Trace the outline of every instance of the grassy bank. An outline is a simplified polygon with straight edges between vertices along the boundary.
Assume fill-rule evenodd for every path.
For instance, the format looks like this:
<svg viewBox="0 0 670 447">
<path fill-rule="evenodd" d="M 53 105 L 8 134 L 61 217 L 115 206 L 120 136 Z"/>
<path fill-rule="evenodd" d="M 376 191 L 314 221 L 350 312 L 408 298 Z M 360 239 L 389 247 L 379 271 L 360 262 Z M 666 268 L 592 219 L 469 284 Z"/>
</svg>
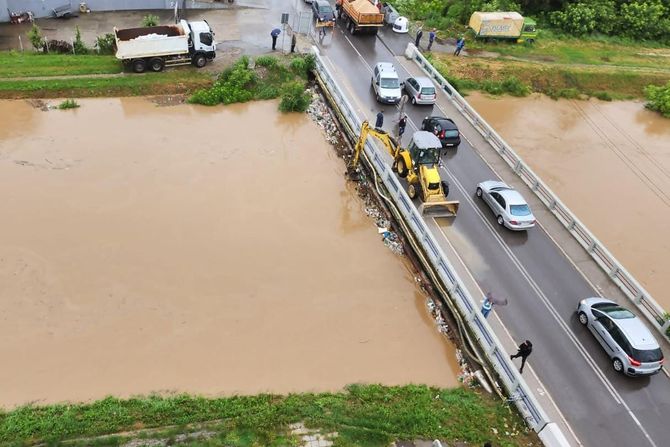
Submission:
<svg viewBox="0 0 670 447">
<path fill-rule="evenodd" d="M 4 51 L 0 53 L 0 78 L 27 77 L 36 77 L 78 75 L 105 74 L 120 73 L 123 69 L 122 65 L 114 56 L 104 55 L 78 55 L 46 54 L 27 52 Z"/>
<path fill-rule="evenodd" d="M 55 445 L 63 441 L 155 427 L 176 426 L 150 435 L 128 433 L 96 444 L 119 445 L 135 437 L 162 436 L 201 430 L 203 426 L 192 427 L 186 424 L 211 422 L 205 426 L 207 432 L 214 433 L 206 445 L 298 445 L 288 432 L 288 424 L 303 421 L 307 427 L 320 429 L 322 434 L 338 431 L 336 446 L 384 446 L 396 439 L 439 439 L 480 444 L 491 439 L 498 446 L 537 445 L 534 435 L 524 433 L 522 420 L 502 403 L 465 389 L 436 389 L 420 386 L 387 387 L 376 385 L 352 385 L 341 393 L 241 396 L 211 399 L 189 396 L 135 398 L 126 400 L 110 398 L 88 404 L 37 406 L 23 407 L 0 415 L 0 444 L 27 445 L 43 442 Z M 81 443 L 92 446 L 95 442 L 88 440 Z"/>
</svg>

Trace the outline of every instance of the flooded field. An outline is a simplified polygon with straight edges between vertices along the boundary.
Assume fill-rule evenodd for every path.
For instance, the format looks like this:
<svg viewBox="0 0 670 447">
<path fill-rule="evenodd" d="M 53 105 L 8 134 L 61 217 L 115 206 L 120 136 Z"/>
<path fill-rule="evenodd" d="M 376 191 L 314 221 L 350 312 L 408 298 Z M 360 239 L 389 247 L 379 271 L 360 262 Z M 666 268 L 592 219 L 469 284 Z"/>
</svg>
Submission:
<svg viewBox="0 0 670 447">
<path fill-rule="evenodd" d="M 206 109 L 187 105 L 158 107 L 145 98 L 82 100 L 80 109 L 42 111 L 24 102 L 0 101 L 0 200 L 4 209 L 0 225 L 0 373 L 0 406 L 10 407 L 21 403 L 95 399 L 109 394 L 122 396 L 155 391 L 179 391 L 214 394 L 334 390 L 352 382 L 409 383 L 455 386 L 457 370 L 454 349 L 439 334 L 425 307 L 425 301 L 403 261 L 382 244 L 372 221 L 363 213 L 361 201 L 343 177 L 344 166 L 306 115 L 279 115 L 275 101 Z"/>
<path fill-rule="evenodd" d="M 667 259 L 670 243 L 668 224 L 670 218 L 670 120 L 645 109 L 642 102 L 614 102 L 563 100 L 555 101 L 543 96 L 495 99 L 474 93 L 467 98 L 476 109 L 547 183 L 558 195 L 650 292 L 663 308 L 670 309 L 670 298 L 667 293 L 667 279 L 670 275 L 670 264 Z"/>
</svg>

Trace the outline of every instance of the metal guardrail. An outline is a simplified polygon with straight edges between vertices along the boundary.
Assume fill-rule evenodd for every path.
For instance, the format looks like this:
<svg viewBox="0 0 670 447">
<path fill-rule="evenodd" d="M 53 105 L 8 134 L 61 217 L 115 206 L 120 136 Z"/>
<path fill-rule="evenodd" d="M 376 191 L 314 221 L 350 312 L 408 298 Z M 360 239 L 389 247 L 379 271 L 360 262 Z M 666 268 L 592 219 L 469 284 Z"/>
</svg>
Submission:
<svg viewBox="0 0 670 447">
<path fill-rule="evenodd" d="M 490 366 L 494 369 L 510 397 L 533 430 L 539 433 L 551 423 L 555 441 L 552 445 L 568 445 L 562 434 L 555 436 L 557 425 L 552 423 L 515 367 L 511 362 L 507 353 L 486 320 L 481 313 L 476 301 L 464 287 L 458 275 L 397 178 L 385 160 L 383 151 L 369 139 L 365 146 L 364 151 L 371 163 L 370 168 L 376 171 L 390 197 L 396 205 L 403 219 L 421 246 L 427 258 L 451 297 L 457 308 L 451 310 L 460 314 L 484 353 Z M 316 72 L 322 83 L 327 89 L 341 121 L 350 138 L 357 139 L 363 121 L 355 112 L 349 101 L 325 64 L 316 47 L 312 47 L 316 62 Z"/>
<path fill-rule="evenodd" d="M 407 48 L 406 55 L 415 61 L 423 71 L 436 81 L 447 94 L 452 102 L 461 113 L 488 142 L 491 146 L 546 206 L 570 233 L 629 299 L 663 336 L 670 338 L 666 332 L 670 327 L 670 320 L 667 313 L 623 266 L 553 192 L 497 133 L 466 101 L 456 90 L 418 50 L 411 42 Z"/>
</svg>

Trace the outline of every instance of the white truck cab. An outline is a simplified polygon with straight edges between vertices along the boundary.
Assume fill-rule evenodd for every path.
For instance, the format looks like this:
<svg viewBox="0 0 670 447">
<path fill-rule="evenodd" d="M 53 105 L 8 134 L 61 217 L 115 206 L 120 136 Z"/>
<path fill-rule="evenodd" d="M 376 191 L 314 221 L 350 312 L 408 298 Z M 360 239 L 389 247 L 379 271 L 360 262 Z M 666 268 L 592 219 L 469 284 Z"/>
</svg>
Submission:
<svg viewBox="0 0 670 447">
<path fill-rule="evenodd" d="M 399 79 L 398 73 L 392 63 L 384 62 L 380 62 L 375 65 L 371 81 L 372 87 L 375 93 L 376 101 L 389 104 L 396 104 L 400 101 L 402 94 L 401 88 L 402 84 Z"/>
</svg>

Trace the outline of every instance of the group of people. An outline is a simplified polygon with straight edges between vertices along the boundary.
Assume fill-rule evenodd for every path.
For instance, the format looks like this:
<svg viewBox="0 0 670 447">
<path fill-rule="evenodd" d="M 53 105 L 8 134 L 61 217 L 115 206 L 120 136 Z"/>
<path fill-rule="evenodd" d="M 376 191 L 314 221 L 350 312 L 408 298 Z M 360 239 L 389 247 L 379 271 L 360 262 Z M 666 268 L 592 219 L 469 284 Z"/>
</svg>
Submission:
<svg viewBox="0 0 670 447">
<path fill-rule="evenodd" d="M 465 39 L 463 36 L 459 36 L 456 42 L 454 54 L 456 56 L 460 55 L 461 52 L 465 45 Z M 436 28 L 434 28 L 430 31 L 427 48 L 426 47 L 427 51 L 431 51 L 432 46 L 436 38 Z M 423 36 L 423 32 L 422 28 L 418 28 L 415 40 L 415 46 L 420 49 L 420 43 Z"/>
<path fill-rule="evenodd" d="M 271 32 L 270 34 L 272 39 L 272 51 L 276 50 L 276 45 L 278 37 L 281 33 L 281 30 L 278 28 L 274 28 Z M 297 38 L 296 33 L 294 30 L 292 33 L 291 31 L 291 37 L 290 52 L 294 54 L 297 43 Z"/>
</svg>

